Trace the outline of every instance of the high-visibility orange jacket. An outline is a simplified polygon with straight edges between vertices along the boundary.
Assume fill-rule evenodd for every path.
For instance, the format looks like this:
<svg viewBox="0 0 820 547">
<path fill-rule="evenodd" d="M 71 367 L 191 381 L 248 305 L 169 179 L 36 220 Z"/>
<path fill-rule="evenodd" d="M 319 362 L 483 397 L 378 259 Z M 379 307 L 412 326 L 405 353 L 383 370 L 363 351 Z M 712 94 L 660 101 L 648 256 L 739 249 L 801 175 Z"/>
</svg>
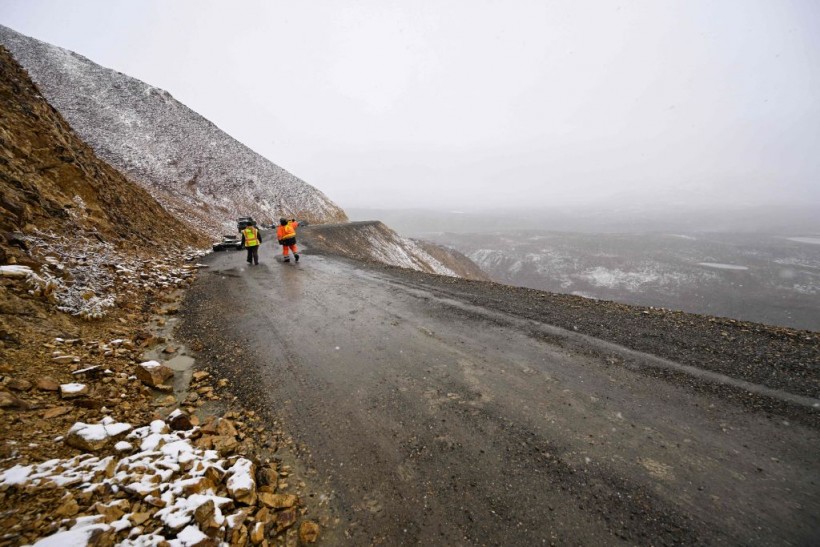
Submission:
<svg viewBox="0 0 820 547">
<path fill-rule="evenodd" d="M 296 227 L 298 227 L 298 221 L 289 221 L 285 226 L 281 226 L 281 225 L 277 227 L 277 240 L 281 242 L 282 241 L 290 239 L 295 238 L 296 234 Z"/>
<path fill-rule="evenodd" d="M 245 247 L 252 247 L 260 245 L 260 240 L 258 236 L 258 233 L 256 228 L 252 226 L 247 226 L 242 232 Z"/>
</svg>

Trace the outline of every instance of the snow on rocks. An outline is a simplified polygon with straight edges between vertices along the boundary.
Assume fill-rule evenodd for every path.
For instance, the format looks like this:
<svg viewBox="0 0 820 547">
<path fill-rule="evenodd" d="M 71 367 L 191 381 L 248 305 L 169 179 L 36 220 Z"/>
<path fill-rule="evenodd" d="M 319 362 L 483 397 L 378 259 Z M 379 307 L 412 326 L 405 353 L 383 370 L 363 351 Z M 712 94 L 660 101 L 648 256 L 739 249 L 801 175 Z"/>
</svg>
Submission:
<svg viewBox="0 0 820 547">
<path fill-rule="evenodd" d="M 274 463 L 261 463 L 245 456 L 232 456 L 196 446 L 196 442 L 203 434 L 200 427 L 174 432 L 164 420 L 155 420 L 144 426 L 136 428 L 104 417 L 98 424 L 74 423 L 66 436 L 66 444 L 81 443 L 80 450 L 96 450 L 97 454 L 85 453 L 66 459 L 54 459 L 30 465 L 15 465 L 0 472 L 0 501 L 8 503 L 20 496 L 38 495 L 42 505 L 40 534 L 28 540 L 37 545 L 154 545 L 164 542 L 172 546 L 234 544 L 261 543 L 289 530 L 288 537 L 293 542 L 297 535 L 304 544 L 316 541 L 319 531 L 317 523 L 306 520 L 298 528 L 294 527 L 299 519 L 299 500 L 295 494 L 277 494 L 278 465 Z M 237 431 L 229 419 L 207 421 L 213 431 Z M 260 488 L 269 503 L 262 503 L 257 495 Z"/>
<path fill-rule="evenodd" d="M 248 505 L 254 505 L 257 499 L 256 484 L 254 480 L 255 472 L 255 466 L 251 461 L 241 457 L 228 471 L 229 478 L 227 482 L 227 489 L 231 496 L 239 502 Z"/>
<path fill-rule="evenodd" d="M 104 417 L 100 424 L 92 425 L 81 422 L 77 422 L 68 432 L 65 438 L 65 442 L 70 446 L 83 450 L 92 451 L 100 450 L 112 441 L 117 439 L 132 429 L 131 425 L 123 423 L 116 423 L 111 417 Z"/>
<path fill-rule="evenodd" d="M 100 319 L 112 309 L 125 294 L 143 290 L 156 291 L 185 287 L 191 282 L 198 268 L 191 264 L 178 265 L 183 261 L 195 259 L 205 254 L 205 251 L 190 249 L 175 249 L 162 252 L 164 257 L 142 258 L 121 250 L 112 244 L 81 233 L 63 234 L 35 230 L 31 233 L 19 236 L 25 241 L 31 257 L 42 262 L 39 273 L 26 266 L 14 265 L 0 267 L 0 276 L 24 279 L 29 288 L 29 293 L 37 297 L 44 297 L 53 302 L 58 310 L 89 320 Z"/>
<path fill-rule="evenodd" d="M 60 394 L 63 399 L 68 399 L 87 396 L 89 392 L 89 388 L 88 385 L 80 383 L 69 383 L 60 385 Z"/>
<path fill-rule="evenodd" d="M 34 273 L 30 267 L 21 265 L 4 265 L 0 267 L 0 276 L 5 277 L 25 278 Z"/>
</svg>

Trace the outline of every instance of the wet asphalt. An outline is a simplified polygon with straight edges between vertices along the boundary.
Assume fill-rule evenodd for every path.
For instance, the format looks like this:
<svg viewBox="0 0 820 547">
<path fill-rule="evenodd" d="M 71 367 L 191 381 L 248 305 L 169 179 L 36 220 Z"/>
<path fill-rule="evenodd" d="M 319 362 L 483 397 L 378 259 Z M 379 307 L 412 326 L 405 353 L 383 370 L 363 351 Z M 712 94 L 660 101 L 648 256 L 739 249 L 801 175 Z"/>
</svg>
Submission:
<svg viewBox="0 0 820 547">
<path fill-rule="evenodd" d="M 260 266 L 248 267 L 241 252 L 214 253 L 204 260 L 209 265 L 187 296 L 179 335 L 204 347 L 197 360 L 232 380 L 232 393 L 282 427 L 294 441 L 317 496 L 327 500 L 341 521 L 326 537 L 327 544 L 439 545 L 770 544 L 808 545 L 820 541 L 820 435 L 817 429 L 769 412 L 754 412 L 707 390 L 699 390 L 616 363 L 600 351 L 587 351 L 582 340 L 567 344 L 559 329 L 549 336 L 533 336 L 533 325 L 493 308 L 470 305 L 434 289 L 419 275 L 406 276 L 338 258 L 303 254 L 301 263 L 282 264 L 270 256 L 277 247 L 262 246 Z"/>
</svg>

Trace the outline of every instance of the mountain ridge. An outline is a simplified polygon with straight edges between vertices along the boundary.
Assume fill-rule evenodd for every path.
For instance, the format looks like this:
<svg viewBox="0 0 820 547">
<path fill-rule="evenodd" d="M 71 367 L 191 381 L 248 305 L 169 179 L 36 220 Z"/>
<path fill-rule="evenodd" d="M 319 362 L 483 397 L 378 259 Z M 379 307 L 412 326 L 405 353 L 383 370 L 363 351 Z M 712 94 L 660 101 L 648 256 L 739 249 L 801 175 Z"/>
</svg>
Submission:
<svg viewBox="0 0 820 547">
<path fill-rule="evenodd" d="M 297 216 L 313 222 L 338 222 L 348 220 L 344 211 L 320 191 L 252 150 L 220 129 L 212 122 L 175 99 L 166 91 L 98 64 L 74 52 L 28 37 L 0 25 L 0 40 L 28 72 L 48 101 L 61 112 L 75 130 L 104 160 L 147 189 L 168 209 L 213 235 L 223 232 L 239 216 L 251 215 L 263 221 L 272 221 L 280 216 Z"/>
</svg>

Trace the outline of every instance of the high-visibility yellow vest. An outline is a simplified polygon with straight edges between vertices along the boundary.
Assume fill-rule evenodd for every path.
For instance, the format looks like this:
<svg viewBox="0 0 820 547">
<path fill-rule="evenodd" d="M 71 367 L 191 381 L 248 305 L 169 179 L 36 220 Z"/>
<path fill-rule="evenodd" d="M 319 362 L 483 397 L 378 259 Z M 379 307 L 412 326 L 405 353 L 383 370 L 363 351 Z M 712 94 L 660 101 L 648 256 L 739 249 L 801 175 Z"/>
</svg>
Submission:
<svg viewBox="0 0 820 547">
<path fill-rule="evenodd" d="M 248 247 L 258 246 L 259 244 L 257 233 L 256 229 L 251 226 L 244 228 L 243 233 L 245 240 L 245 246 Z"/>
</svg>

